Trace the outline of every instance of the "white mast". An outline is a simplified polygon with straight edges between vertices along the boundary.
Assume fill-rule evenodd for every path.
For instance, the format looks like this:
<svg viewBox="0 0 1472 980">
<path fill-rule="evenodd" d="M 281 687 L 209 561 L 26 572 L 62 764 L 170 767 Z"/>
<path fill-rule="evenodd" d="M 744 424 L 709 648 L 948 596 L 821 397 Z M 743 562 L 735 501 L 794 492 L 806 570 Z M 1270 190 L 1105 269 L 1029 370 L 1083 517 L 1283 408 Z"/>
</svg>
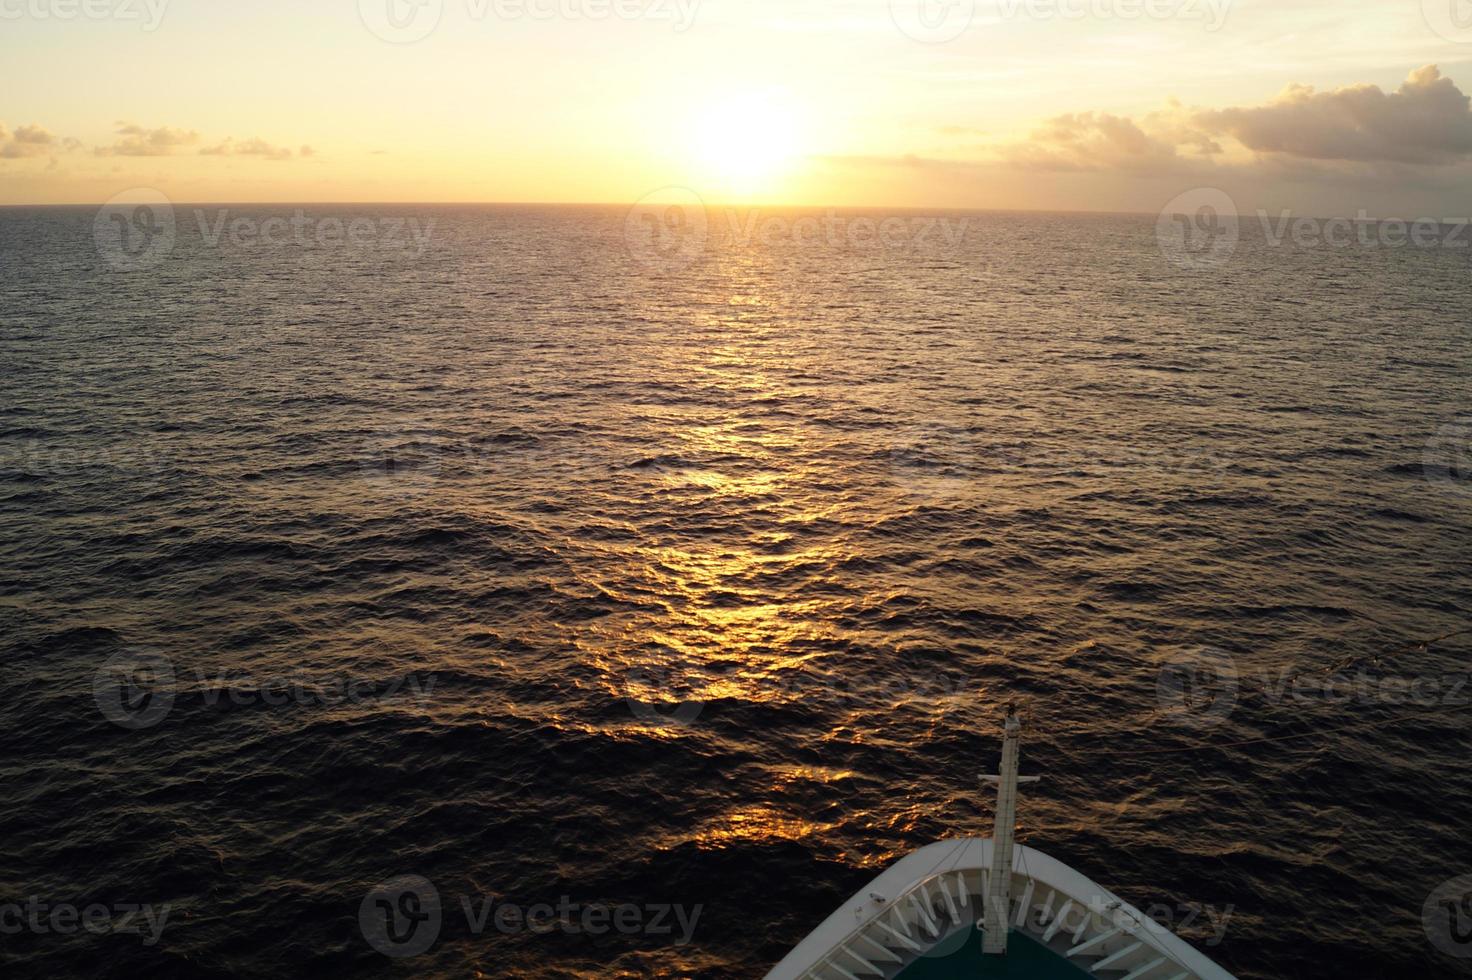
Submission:
<svg viewBox="0 0 1472 980">
<path fill-rule="evenodd" d="M 987 954 L 1006 954 L 1009 927 L 1011 874 L 1012 870 L 1018 782 L 1036 782 L 1040 776 L 1019 777 L 1019 738 L 1021 725 L 1014 708 L 1009 705 L 1004 721 L 1004 738 L 1000 775 L 985 775 L 983 781 L 998 783 L 998 792 L 993 839 L 992 858 L 983 924 L 984 933 L 983 952 Z"/>
</svg>

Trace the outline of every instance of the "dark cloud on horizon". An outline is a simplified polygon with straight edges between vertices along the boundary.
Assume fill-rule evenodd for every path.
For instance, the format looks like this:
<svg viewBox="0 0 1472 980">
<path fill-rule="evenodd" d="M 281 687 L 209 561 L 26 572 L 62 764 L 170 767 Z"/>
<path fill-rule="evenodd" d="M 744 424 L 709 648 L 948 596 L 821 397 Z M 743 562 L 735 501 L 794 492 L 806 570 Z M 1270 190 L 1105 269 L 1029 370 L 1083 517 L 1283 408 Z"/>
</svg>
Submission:
<svg viewBox="0 0 1472 980">
<path fill-rule="evenodd" d="M 1171 99 L 1163 109 L 1137 118 L 1094 111 L 1067 113 L 1047 120 L 1022 141 L 986 147 L 986 157 L 970 160 L 914 157 L 829 158 L 848 165 L 925 166 L 975 170 L 1005 167 L 1027 170 L 1075 172 L 1112 172 L 1142 176 L 1233 171 L 1294 180 L 1345 179 L 1360 181 L 1429 177 L 1435 168 L 1472 161 L 1472 101 L 1433 64 L 1414 70 L 1398 89 L 1389 93 L 1374 85 L 1354 85 L 1322 92 L 1297 83 L 1263 105 L 1211 110 L 1190 109 Z M 1252 154 L 1250 161 L 1228 155 L 1223 144 L 1231 140 Z M 942 127 L 942 132 L 959 134 L 965 127 Z"/>
<path fill-rule="evenodd" d="M 1472 154 L 1472 101 L 1432 64 L 1413 71 L 1397 91 L 1389 93 L 1374 85 L 1354 85 L 1320 93 L 1305 85 L 1293 85 L 1266 106 L 1199 112 L 1195 118 L 1205 130 L 1231 136 L 1253 151 L 1316 160 L 1434 165 L 1458 162 Z"/>
</svg>

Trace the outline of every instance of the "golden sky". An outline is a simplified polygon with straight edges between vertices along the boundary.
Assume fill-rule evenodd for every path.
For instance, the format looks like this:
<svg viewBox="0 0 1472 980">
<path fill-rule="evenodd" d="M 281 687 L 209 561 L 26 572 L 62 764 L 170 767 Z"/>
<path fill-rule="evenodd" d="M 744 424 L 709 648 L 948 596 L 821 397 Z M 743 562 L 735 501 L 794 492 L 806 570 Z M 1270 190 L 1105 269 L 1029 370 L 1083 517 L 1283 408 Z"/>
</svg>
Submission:
<svg viewBox="0 0 1472 980">
<path fill-rule="evenodd" d="M 1472 18 L 1455 17 L 1463 0 L 484 0 L 0 0 L 0 203 L 96 203 L 133 187 L 153 187 L 179 202 L 454 201 L 627 202 L 666 186 L 688 187 L 710 202 L 1152 211 L 1188 187 L 1221 186 L 1254 206 L 1343 211 L 1359 207 L 1454 215 L 1472 210 L 1472 110 Z"/>
</svg>

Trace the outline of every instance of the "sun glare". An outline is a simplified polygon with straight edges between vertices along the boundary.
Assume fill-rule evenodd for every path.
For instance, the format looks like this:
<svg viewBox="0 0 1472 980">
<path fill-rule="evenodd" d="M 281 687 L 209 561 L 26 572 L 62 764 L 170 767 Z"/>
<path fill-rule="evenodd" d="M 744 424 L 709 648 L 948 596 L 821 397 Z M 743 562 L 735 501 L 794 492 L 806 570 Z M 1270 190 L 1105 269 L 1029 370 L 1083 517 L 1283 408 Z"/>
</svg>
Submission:
<svg viewBox="0 0 1472 980">
<path fill-rule="evenodd" d="M 693 130 L 693 144 L 700 168 L 726 192 L 743 195 L 769 190 L 791 171 L 799 155 L 802 137 L 797 114 L 792 104 L 778 92 L 750 92 L 730 96 L 708 103 L 700 109 Z"/>
</svg>

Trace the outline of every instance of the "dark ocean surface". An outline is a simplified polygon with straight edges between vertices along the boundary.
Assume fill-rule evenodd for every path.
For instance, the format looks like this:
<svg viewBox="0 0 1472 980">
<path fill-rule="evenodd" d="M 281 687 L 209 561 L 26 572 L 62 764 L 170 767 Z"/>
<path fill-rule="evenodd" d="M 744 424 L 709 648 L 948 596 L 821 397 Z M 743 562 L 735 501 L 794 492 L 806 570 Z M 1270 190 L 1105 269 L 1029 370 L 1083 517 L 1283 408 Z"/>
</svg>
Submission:
<svg viewBox="0 0 1472 980">
<path fill-rule="evenodd" d="M 290 208 L 180 208 L 116 220 L 93 209 L 0 209 L 0 842 L 0 903 L 43 902 L 170 909 L 159 935 L 7 928 L 0 942 L 5 977 L 758 977 L 849 895 L 901 854 L 947 835 L 989 835 L 1000 715 L 1009 700 L 1027 710 L 1022 769 L 1045 779 L 1024 789 L 1018 836 L 1170 922 L 1242 978 L 1472 977 L 1472 949 L 1423 929 L 1422 906 L 1443 882 L 1472 873 L 1472 634 L 1472 620 L 1472 291 L 1472 249 L 1272 243 L 1253 220 L 1230 253 L 1182 258 L 1160 244 L 1154 217 L 1014 214 L 902 215 L 883 241 L 852 211 L 800 225 L 789 211 L 748 239 L 744 216 L 712 209 L 708 226 L 613 208 L 328 207 Z M 366 940 L 358 914 L 371 888 L 403 874 L 432 881 L 444 905 L 437 941 L 418 956 L 388 958 Z M 471 928 L 460 905 L 632 907 L 629 929 Z M 699 911 L 690 933 L 658 931 L 651 908 Z"/>
</svg>

